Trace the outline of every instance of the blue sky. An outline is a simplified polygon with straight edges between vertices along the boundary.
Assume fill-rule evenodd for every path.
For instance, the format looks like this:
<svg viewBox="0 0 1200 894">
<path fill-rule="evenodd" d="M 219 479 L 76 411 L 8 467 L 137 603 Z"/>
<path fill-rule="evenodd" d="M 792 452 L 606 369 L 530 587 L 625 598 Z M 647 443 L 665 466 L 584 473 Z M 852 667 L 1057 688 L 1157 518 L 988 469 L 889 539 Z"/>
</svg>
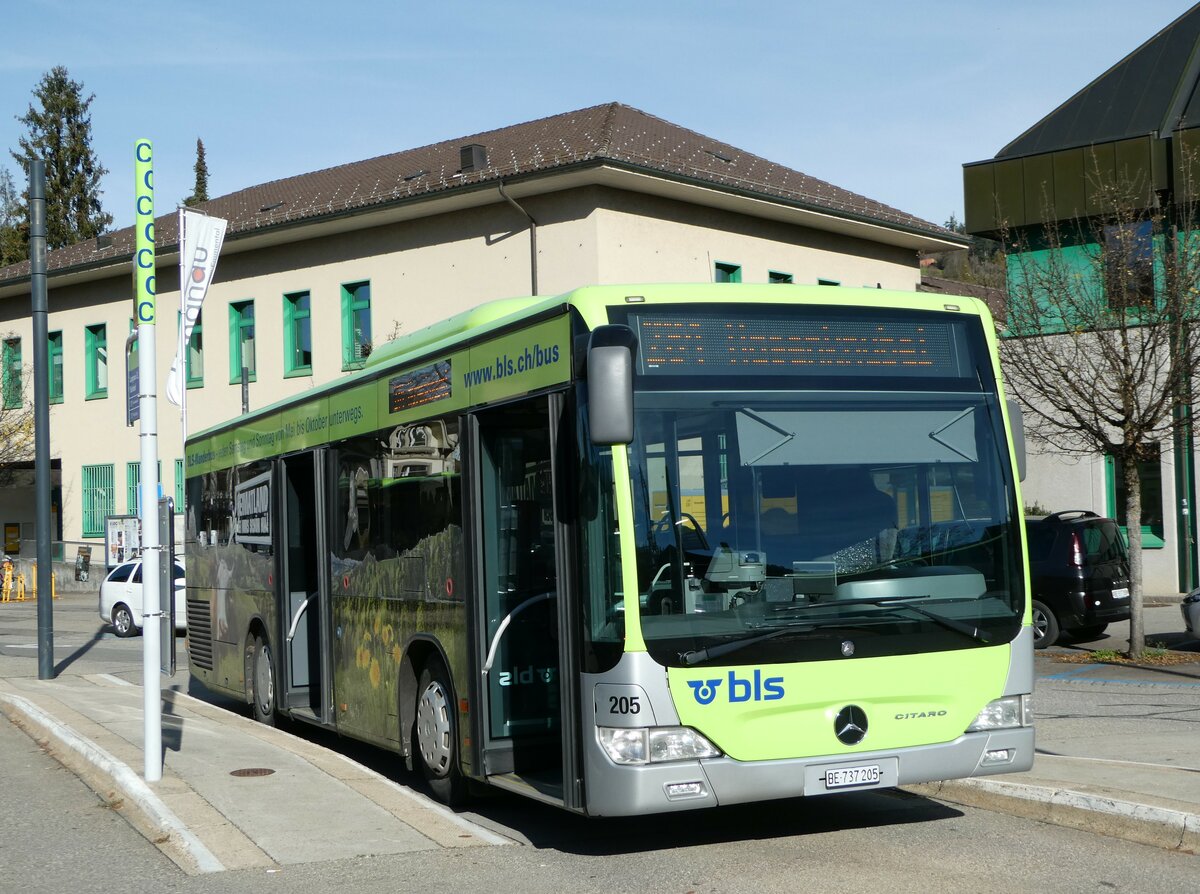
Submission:
<svg viewBox="0 0 1200 894">
<path fill-rule="evenodd" d="M 808 0 L 558 3 L 511 0 L 507 3 L 317 2 L 310 0 L 96 5 L 72 0 L 23 0 L 5 10 L 6 43 L 0 57 L 0 150 L 15 149 L 33 88 L 46 70 L 60 63 L 96 97 L 92 107 L 94 148 L 107 169 L 102 202 L 120 227 L 133 222 L 133 141 L 147 136 L 155 146 L 156 213 L 166 213 L 192 190 L 196 138 L 205 140 L 211 197 L 267 181 L 610 101 L 619 101 L 937 223 L 962 212 L 961 164 L 994 156 L 996 151 L 1190 7 L 1184 0 L 1011 0 L 1003 4 L 934 0 L 918 4 L 879 0 L 819 4 Z M 17 165 L 4 150 L 0 162 L 23 185 Z"/>
</svg>

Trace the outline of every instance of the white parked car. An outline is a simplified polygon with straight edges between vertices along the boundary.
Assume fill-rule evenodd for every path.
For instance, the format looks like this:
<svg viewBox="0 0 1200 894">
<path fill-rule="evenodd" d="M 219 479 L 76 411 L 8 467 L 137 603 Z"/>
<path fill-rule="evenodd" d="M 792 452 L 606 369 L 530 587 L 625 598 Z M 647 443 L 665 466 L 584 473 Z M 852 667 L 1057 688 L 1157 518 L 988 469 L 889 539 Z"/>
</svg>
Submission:
<svg viewBox="0 0 1200 894">
<path fill-rule="evenodd" d="M 1181 602 L 1181 610 L 1187 631 L 1200 639 L 1200 589 L 1195 589 Z"/>
<path fill-rule="evenodd" d="M 143 619 L 142 576 L 142 563 L 141 558 L 119 564 L 112 569 L 101 584 L 99 595 L 99 615 L 105 621 L 111 624 L 119 637 L 129 637 L 140 633 Z M 186 592 L 183 566 L 176 560 L 173 569 L 176 629 L 186 630 Z"/>
</svg>

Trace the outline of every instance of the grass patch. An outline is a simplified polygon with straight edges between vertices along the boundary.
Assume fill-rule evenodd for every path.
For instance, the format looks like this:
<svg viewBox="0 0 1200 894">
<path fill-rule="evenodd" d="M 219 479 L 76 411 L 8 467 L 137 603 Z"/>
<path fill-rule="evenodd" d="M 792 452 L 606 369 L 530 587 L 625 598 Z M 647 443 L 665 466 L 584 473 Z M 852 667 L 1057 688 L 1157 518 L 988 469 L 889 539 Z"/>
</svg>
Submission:
<svg viewBox="0 0 1200 894">
<path fill-rule="evenodd" d="M 1128 652 L 1111 649 L 1102 649 L 1086 652 L 1057 653 L 1053 655 L 1053 661 L 1060 663 L 1086 664 L 1091 663 L 1163 666 L 1200 662 L 1200 653 L 1170 651 L 1163 643 L 1148 644 L 1139 658 L 1132 658 Z"/>
</svg>

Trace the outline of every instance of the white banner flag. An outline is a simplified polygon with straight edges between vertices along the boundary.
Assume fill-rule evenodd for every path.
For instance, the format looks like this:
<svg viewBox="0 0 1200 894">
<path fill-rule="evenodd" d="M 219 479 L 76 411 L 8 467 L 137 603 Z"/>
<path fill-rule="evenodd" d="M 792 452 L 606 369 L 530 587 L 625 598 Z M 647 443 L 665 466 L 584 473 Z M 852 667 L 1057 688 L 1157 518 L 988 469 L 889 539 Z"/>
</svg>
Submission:
<svg viewBox="0 0 1200 894">
<path fill-rule="evenodd" d="M 166 387 L 166 397 L 179 407 L 183 404 L 184 375 L 186 351 L 204 299 L 214 275 L 227 226 L 226 220 L 205 215 L 185 208 L 180 208 L 180 280 L 182 324 L 179 347 L 168 376 Z"/>
</svg>

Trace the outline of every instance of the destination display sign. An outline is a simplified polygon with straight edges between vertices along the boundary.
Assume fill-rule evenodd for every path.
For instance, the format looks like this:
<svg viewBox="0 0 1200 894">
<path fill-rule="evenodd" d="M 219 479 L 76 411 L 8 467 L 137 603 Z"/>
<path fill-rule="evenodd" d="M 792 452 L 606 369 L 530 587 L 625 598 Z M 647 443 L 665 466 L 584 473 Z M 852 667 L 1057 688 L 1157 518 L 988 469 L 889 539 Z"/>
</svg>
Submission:
<svg viewBox="0 0 1200 894">
<path fill-rule="evenodd" d="M 969 374 L 964 361 L 966 352 L 962 319 L 904 319 L 884 311 L 873 317 L 831 314 L 823 316 L 799 315 L 794 309 L 791 315 L 749 316 L 742 314 L 633 314 L 630 321 L 637 333 L 640 372 L 647 375 L 792 375 L 960 377 Z"/>
</svg>

